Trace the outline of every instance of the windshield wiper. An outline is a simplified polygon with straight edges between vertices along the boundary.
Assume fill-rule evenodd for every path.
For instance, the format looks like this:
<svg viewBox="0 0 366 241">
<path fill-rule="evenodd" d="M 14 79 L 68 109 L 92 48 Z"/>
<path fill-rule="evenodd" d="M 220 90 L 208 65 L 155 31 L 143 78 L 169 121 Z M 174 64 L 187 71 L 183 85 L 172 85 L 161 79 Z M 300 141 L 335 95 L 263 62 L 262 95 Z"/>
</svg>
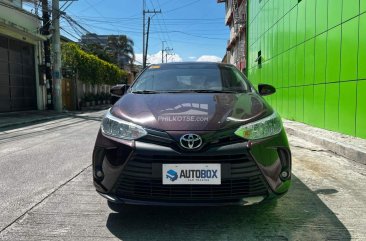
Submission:
<svg viewBox="0 0 366 241">
<path fill-rule="evenodd" d="M 236 93 L 243 92 L 243 91 L 227 90 L 207 90 L 201 89 L 203 90 L 197 90 L 193 89 L 191 90 L 184 90 L 181 92 L 188 92 L 203 93 Z"/>
<path fill-rule="evenodd" d="M 151 90 L 135 90 L 137 91 L 132 91 L 132 93 L 137 94 L 154 94 L 159 93 L 159 92 Z"/>
<path fill-rule="evenodd" d="M 197 93 L 242 93 L 246 91 L 232 90 L 216 90 L 194 89 L 188 89 L 186 90 L 166 90 L 162 91 L 146 90 L 140 90 L 132 91 L 132 93 L 137 94 L 149 94 L 166 93 L 192 93 L 190 92 Z"/>
</svg>

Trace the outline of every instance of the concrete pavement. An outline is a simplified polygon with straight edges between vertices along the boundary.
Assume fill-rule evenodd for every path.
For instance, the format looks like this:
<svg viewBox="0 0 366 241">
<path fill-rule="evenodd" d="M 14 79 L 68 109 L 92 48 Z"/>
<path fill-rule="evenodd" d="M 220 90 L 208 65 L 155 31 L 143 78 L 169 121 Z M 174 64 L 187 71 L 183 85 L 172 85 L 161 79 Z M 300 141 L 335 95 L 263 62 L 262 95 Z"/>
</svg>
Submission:
<svg viewBox="0 0 366 241">
<path fill-rule="evenodd" d="M 102 115 L 105 111 L 100 111 L 72 116 L 14 129 L 10 129 L 3 131 L 0 130 L 0 169 L 2 173 L 0 176 L 0 231 L 16 220 L 22 215 L 27 212 L 38 203 L 45 199 L 61 186 L 90 165 L 91 153 Z"/>
<path fill-rule="evenodd" d="M 0 238 L 4 240 L 221 240 L 352 240 L 363 240 L 366 234 L 362 227 L 365 220 L 364 208 L 365 195 L 358 195 L 366 190 L 361 185 L 365 180 L 363 169 L 346 163 L 347 161 L 329 156 L 330 154 L 315 146 L 310 145 L 303 148 L 294 147 L 294 184 L 290 192 L 276 203 L 246 207 L 199 208 L 187 207 L 182 208 L 174 207 L 140 207 L 128 206 L 119 214 L 109 211 L 105 200 L 96 194 L 90 180 L 91 174 L 91 168 L 87 169 L 60 188 L 52 195 L 43 202 L 39 204 L 5 231 Z M 308 168 L 308 158 L 317 164 L 316 168 Z M 301 140 L 290 138 L 297 145 L 303 145 Z M 328 170 L 326 176 L 322 175 L 324 169 Z M 355 176 L 356 180 L 351 179 L 350 172 Z M 318 148 L 317 153 L 308 149 Z M 343 170 L 338 170 L 340 164 Z M 344 182 L 338 179 L 344 178 Z M 333 179 L 339 180 L 334 183 Z M 353 180 L 357 183 L 355 187 Z"/>
<path fill-rule="evenodd" d="M 0 240 L 227 240 L 364 240 L 366 233 L 364 226 L 366 222 L 366 173 L 365 166 L 334 154 L 321 146 L 310 143 L 295 136 L 289 135 L 293 156 L 293 185 L 288 194 L 276 202 L 247 207 L 223 207 L 219 208 L 207 207 L 144 207 L 126 206 L 119 215 L 109 210 L 105 200 L 96 193 L 92 184 L 91 169 L 91 157 L 94 140 L 103 111 L 85 113 L 0 132 L 0 170 L 4 173 L 0 177 Z"/>
<path fill-rule="evenodd" d="M 293 154 L 293 185 L 288 194 L 274 203 L 245 207 L 198 208 L 190 207 L 141 207 L 127 206 L 118 214 L 109 210 L 105 200 L 96 193 L 92 184 L 91 171 L 91 153 L 95 135 L 99 125 L 96 118 L 103 113 L 96 113 L 85 116 L 80 123 L 76 117 L 67 128 L 54 129 L 53 126 L 48 130 L 38 129 L 47 127 L 27 128 L 7 133 L 10 142 L 0 142 L 0 170 L 5 170 L 8 174 L 2 177 L 0 182 L 6 189 L 5 194 L 1 193 L 0 213 L 1 225 L 0 240 L 160 240 L 319 240 L 365 240 L 366 234 L 364 227 L 366 220 L 366 173 L 365 166 L 336 155 L 322 147 L 302 140 L 294 136 L 289 136 Z M 38 131 L 42 134 L 31 133 L 23 139 L 11 141 L 17 131 L 24 132 Z"/>
</svg>

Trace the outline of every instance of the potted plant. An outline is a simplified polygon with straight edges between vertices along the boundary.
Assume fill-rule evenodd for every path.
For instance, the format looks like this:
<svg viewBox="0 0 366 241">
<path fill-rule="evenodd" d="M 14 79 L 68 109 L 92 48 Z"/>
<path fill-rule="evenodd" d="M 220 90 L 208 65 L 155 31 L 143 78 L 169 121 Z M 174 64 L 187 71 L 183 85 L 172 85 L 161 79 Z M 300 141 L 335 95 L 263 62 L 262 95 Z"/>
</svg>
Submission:
<svg viewBox="0 0 366 241">
<path fill-rule="evenodd" d="M 83 98 L 82 96 L 79 102 L 79 106 L 81 107 L 85 107 L 86 105 L 86 99 L 84 94 Z"/>
<path fill-rule="evenodd" d="M 88 94 L 90 95 L 90 100 L 91 106 L 95 106 L 95 94 L 92 93 Z"/>
<path fill-rule="evenodd" d="M 97 92 L 95 95 L 94 93 L 95 105 L 99 105 L 99 95 Z"/>
<path fill-rule="evenodd" d="M 104 104 L 104 93 L 100 93 L 100 96 L 101 104 Z"/>
<path fill-rule="evenodd" d="M 110 101 L 111 97 L 110 93 L 106 93 L 106 103 L 109 104 L 110 104 Z"/>
<path fill-rule="evenodd" d="M 104 104 L 109 104 L 109 97 L 108 93 L 104 93 Z"/>
<path fill-rule="evenodd" d="M 102 93 L 99 93 L 98 95 L 97 93 L 98 105 L 104 104 L 102 102 L 103 98 Z"/>
<path fill-rule="evenodd" d="M 91 105 L 91 101 L 92 101 L 90 94 L 86 93 L 84 96 L 85 102 L 85 106 L 88 107 Z"/>
</svg>

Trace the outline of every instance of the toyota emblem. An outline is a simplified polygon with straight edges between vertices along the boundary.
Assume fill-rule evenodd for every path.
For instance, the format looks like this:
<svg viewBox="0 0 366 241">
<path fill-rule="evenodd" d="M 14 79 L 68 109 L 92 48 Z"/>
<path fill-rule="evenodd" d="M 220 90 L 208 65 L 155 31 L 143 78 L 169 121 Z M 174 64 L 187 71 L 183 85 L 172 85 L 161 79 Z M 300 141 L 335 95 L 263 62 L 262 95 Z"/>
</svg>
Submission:
<svg viewBox="0 0 366 241">
<path fill-rule="evenodd" d="M 195 134 L 184 134 L 180 139 L 180 144 L 183 148 L 192 150 L 195 149 L 199 148 L 202 144 L 202 139 L 199 135 Z"/>
</svg>

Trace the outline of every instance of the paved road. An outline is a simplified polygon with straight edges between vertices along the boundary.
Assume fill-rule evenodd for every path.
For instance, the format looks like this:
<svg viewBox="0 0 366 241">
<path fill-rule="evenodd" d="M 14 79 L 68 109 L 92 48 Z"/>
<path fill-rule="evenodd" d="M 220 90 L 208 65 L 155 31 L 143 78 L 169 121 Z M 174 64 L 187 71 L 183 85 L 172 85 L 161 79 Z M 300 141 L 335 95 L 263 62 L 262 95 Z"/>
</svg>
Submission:
<svg viewBox="0 0 366 241">
<path fill-rule="evenodd" d="M 219 240 L 366 240 L 366 204 L 366 167 L 335 156 L 319 147 L 290 136 L 294 158 L 293 163 L 294 183 L 289 193 L 275 203 L 245 207 L 223 207 L 219 208 L 207 207 L 144 207 L 126 206 L 121 213 L 114 213 L 109 210 L 104 199 L 95 193 L 91 180 L 90 156 L 94 139 L 98 124 L 93 117 L 71 125 L 66 129 L 61 129 L 19 139 L 11 143 L 0 143 L 0 170 L 6 170 L 5 176 L 0 176 L 1 190 L 0 216 L 2 228 L 8 227 L 0 233 L 0 240 L 132 240 Z M 77 118 L 64 121 L 77 122 Z"/>
<path fill-rule="evenodd" d="M 101 117 L 104 111 L 99 111 L 85 114 L 81 114 L 16 129 L 0 130 L 0 195 L 1 199 L 0 206 L 0 231 L 45 198 L 58 188 L 90 165 L 91 153 Z"/>
</svg>

